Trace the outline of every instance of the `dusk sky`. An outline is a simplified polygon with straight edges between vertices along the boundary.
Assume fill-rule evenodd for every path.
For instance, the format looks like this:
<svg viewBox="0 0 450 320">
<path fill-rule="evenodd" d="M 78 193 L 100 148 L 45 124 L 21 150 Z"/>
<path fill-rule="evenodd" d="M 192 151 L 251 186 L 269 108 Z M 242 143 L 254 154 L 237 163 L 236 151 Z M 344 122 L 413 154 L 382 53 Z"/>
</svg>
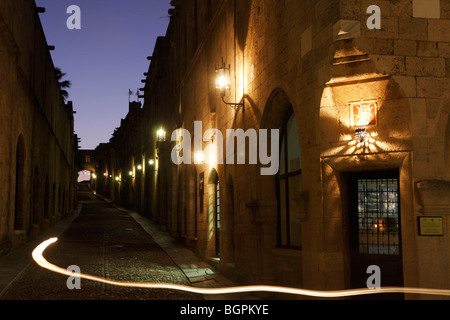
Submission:
<svg viewBox="0 0 450 320">
<path fill-rule="evenodd" d="M 115 128 L 119 127 L 121 119 L 125 117 L 128 111 L 128 94 L 129 88 L 134 92 L 143 87 L 141 80 L 145 78 L 143 74 L 148 71 L 149 63 L 147 56 L 152 56 L 157 36 L 165 36 L 169 20 L 170 0 L 36 0 L 36 6 L 46 7 L 46 12 L 39 14 L 41 19 L 48 44 L 57 47 L 52 53 L 53 63 L 67 74 L 66 79 L 72 82 L 68 100 L 73 101 L 75 112 L 75 131 L 81 140 L 80 147 L 84 149 L 95 149 L 99 143 L 109 142 Z M 71 15 L 66 13 L 70 5 L 77 5 L 81 10 L 81 30 L 69 30 L 65 24 Z M 138 99 L 133 95 L 132 100 Z"/>
</svg>

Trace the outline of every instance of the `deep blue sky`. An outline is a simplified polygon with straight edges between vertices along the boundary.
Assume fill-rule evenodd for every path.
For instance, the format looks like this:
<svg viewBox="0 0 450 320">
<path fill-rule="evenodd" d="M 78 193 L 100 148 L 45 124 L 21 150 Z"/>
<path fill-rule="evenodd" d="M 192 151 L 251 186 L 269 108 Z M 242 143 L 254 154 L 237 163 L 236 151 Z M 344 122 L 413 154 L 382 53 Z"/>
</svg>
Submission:
<svg viewBox="0 0 450 320">
<path fill-rule="evenodd" d="M 128 90 L 135 92 L 144 85 L 140 82 L 144 77 L 143 73 L 148 71 L 149 63 L 146 57 L 152 55 L 157 37 L 165 35 L 169 21 L 170 0 L 36 0 L 36 6 L 46 7 L 46 13 L 40 14 L 41 20 L 48 44 L 57 47 L 52 53 L 53 63 L 67 74 L 66 79 L 72 82 L 69 100 L 74 102 L 75 116 L 75 130 L 81 140 L 81 149 L 94 149 L 99 143 L 108 142 L 115 128 L 120 127 L 120 120 L 125 117 L 128 111 Z M 78 5 L 81 10 L 81 30 L 69 30 L 65 24 L 70 15 L 65 12 L 70 5 Z M 137 100 L 134 95 L 131 100 Z"/>
</svg>

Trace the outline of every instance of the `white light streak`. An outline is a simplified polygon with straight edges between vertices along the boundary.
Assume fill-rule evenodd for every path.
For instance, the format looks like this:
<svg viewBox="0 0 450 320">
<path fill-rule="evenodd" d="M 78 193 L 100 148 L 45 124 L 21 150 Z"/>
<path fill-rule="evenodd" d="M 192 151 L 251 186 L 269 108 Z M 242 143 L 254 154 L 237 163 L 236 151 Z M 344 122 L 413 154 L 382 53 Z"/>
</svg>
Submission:
<svg viewBox="0 0 450 320">
<path fill-rule="evenodd" d="M 32 256 L 36 263 L 40 266 L 50 271 L 70 277 L 78 276 L 79 278 L 122 287 L 131 287 L 153 289 L 165 289 L 174 290 L 206 295 L 233 294 L 239 293 L 264 292 L 280 293 L 304 296 L 324 298 L 336 298 L 375 294 L 399 293 L 432 295 L 445 296 L 450 296 L 450 290 L 436 289 L 407 288 L 395 287 L 388 287 L 377 289 L 357 289 L 334 291 L 318 291 L 284 287 L 260 285 L 223 288 L 198 288 L 182 285 L 163 283 L 146 283 L 132 282 L 116 281 L 90 275 L 82 274 L 75 274 L 65 269 L 59 267 L 48 262 L 43 256 L 44 251 L 51 245 L 57 242 L 58 238 L 52 238 L 40 244 L 33 252 Z"/>
</svg>

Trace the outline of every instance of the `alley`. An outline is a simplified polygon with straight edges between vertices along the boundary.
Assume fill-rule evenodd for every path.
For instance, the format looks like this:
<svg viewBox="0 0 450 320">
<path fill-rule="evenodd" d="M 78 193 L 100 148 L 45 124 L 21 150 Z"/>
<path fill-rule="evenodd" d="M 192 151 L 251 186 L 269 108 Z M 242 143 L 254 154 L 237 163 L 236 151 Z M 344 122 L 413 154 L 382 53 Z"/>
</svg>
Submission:
<svg viewBox="0 0 450 320">
<path fill-rule="evenodd" d="M 189 285 L 188 278 L 169 256 L 140 225 L 128 214 L 89 192 L 79 192 L 78 199 L 82 207 L 80 214 L 59 237 L 58 243 L 48 248 L 44 255 L 48 261 L 63 268 L 75 265 L 79 267 L 82 273 L 93 275 L 109 279 L 131 282 L 162 282 Z M 4 300 L 180 300 L 202 300 L 203 296 L 174 291 L 116 287 L 86 280 L 81 280 L 81 289 L 68 290 L 66 277 L 41 268 L 36 263 L 31 263 L 0 298 Z"/>
</svg>

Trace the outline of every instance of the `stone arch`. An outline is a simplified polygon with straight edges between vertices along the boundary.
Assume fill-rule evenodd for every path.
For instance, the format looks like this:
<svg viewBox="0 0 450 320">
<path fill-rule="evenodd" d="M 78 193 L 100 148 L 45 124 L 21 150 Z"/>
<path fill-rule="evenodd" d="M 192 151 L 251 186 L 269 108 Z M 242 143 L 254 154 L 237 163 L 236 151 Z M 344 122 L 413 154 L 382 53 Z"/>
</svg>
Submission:
<svg viewBox="0 0 450 320">
<path fill-rule="evenodd" d="M 15 169 L 16 173 L 15 176 L 16 180 L 15 185 L 15 200 L 14 223 L 14 230 L 25 230 L 26 226 L 25 207 L 24 201 L 25 195 L 25 147 L 24 140 L 22 135 L 20 135 L 17 142 L 16 151 L 16 165 Z"/>
<path fill-rule="evenodd" d="M 211 168 L 213 169 L 210 171 L 208 182 L 209 184 L 213 184 L 214 185 L 218 183 L 219 181 L 219 176 L 215 168 Z"/>
<path fill-rule="evenodd" d="M 293 106 L 290 99 L 287 94 L 284 90 L 280 88 L 276 88 L 271 94 L 268 99 L 264 109 L 264 112 L 261 119 L 261 129 L 279 129 L 281 130 L 287 116 L 293 113 Z"/>
</svg>

